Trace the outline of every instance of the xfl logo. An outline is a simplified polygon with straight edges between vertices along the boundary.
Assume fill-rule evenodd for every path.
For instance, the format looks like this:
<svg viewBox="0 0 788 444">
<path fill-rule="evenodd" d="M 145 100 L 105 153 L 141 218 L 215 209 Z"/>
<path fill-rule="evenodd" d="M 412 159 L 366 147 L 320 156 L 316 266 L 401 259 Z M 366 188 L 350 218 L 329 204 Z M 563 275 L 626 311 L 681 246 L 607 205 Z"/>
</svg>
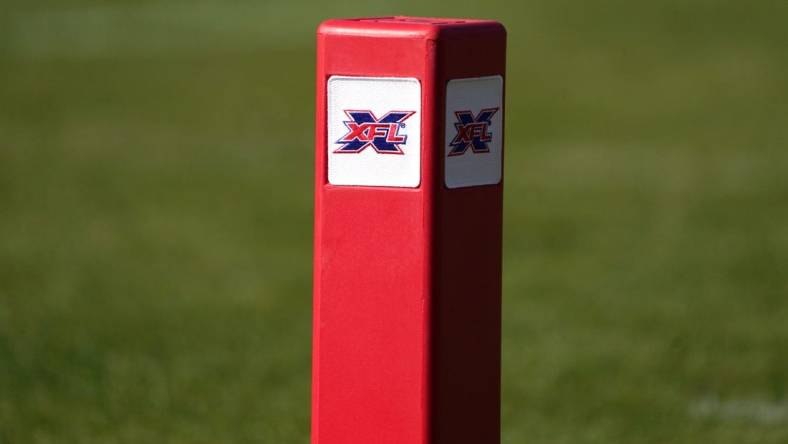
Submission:
<svg viewBox="0 0 788 444">
<path fill-rule="evenodd" d="M 475 117 L 471 111 L 457 111 L 454 113 L 458 120 L 454 125 L 458 132 L 450 144 L 451 149 L 448 155 L 453 156 L 463 155 L 470 147 L 474 153 L 484 153 L 489 152 L 488 142 L 492 141 L 492 133 L 488 132 L 491 124 L 491 119 L 499 108 L 483 108 Z"/>
<path fill-rule="evenodd" d="M 404 121 L 413 115 L 416 111 L 391 111 L 380 118 L 376 117 L 373 112 L 366 110 L 344 110 L 345 114 L 351 119 L 343 122 L 349 131 L 335 143 L 344 144 L 333 152 L 338 153 L 359 153 L 371 145 L 377 153 L 386 154 L 404 154 L 400 146 L 406 143 L 407 135 L 400 134 L 399 130 L 405 127 Z"/>
</svg>

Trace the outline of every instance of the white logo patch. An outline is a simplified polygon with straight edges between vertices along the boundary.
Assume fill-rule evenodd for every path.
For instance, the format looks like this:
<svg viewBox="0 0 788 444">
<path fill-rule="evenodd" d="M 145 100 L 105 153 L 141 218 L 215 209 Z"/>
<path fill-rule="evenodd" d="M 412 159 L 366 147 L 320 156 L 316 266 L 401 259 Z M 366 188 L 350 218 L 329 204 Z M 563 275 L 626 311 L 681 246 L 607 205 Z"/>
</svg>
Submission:
<svg viewBox="0 0 788 444">
<path fill-rule="evenodd" d="M 420 185 L 421 131 L 421 84 L 414 78 L 358 77 L 333 76 L 328 79 L 327 92 L 327 135 L 328 182 L 334 185 L 409 187 L 415 188 Z"/>
<path fill-rule="evenodd" d="M 457 188 L 482 185 L 497 184 L 502 180 L 503 112 L 502 108 L 503 80 L 502 76 L 490 76 L 477 78 L 455 79 L 448 82 L 446 93 L 445 148 L 445 183 L 448 188 Z"/>
</svg>

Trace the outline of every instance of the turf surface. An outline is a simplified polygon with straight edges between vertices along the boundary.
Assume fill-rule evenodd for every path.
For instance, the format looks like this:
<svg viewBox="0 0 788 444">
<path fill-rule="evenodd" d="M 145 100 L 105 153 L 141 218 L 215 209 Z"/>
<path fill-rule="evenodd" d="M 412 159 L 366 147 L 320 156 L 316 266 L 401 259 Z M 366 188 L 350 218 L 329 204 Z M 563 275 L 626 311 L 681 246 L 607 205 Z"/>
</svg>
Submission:
<svg viewBox="0 0 788 444">
<path fill-rule="evenodd" d="M 778 1 L 483 1 L 404 1 L 327 3 L 280 2 L 4 1 L 0 15 L 0 443 L 304 443 L 308 441 L 311 298 L 310 293 L 314 27 L 329 16 L 401 14 L 498 18 L 509 30 L 505 244 L 503 443 L 788 443 L 788 82 L 786 3 Z"/>
</svg>

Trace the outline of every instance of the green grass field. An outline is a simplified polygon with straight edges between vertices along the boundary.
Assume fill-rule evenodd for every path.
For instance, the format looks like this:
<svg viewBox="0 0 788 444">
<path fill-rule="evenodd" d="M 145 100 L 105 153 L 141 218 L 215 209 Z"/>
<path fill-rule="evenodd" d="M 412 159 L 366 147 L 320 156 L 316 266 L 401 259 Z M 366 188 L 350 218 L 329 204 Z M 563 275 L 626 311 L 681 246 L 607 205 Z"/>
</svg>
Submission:
<svg viewBox="0 0 788 444">
<path fill-rule="evenodd" d="M 503 443 L 788 443 L 788 59 L 786 54 L 788 3 L 780 1 L 669 0 L 660 2 L 540 0 L 471 2 L 403 1 L 328 3 L 276 2 L 33 1 L 9 0 L 0 9 L 0 444 L 89 443 L 307 443 L 309 431 L 314 28 L 325 17 L 395 14 L 486 17 L 502 20 L 509 31 L 505 234 Z"/>
</svg>

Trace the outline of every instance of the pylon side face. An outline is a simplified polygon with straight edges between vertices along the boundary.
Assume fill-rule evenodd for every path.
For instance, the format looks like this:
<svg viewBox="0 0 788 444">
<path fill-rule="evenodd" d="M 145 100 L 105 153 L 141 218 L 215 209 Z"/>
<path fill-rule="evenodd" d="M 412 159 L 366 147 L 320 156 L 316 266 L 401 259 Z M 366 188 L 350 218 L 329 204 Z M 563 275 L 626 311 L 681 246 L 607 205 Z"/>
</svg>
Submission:
<svg viewBox="0 0 788 444">
<path fill-rule="evenodd" d="M 500 440 L 500 326 L 502 186 L 504 118 L 505 31 L 501 25 L 492 21 L 393 17 L 368 19 L 329 20 L 319 27 L 317 73 L 312 444 L 497 444 Z M 474 54 L 474 63 L 469 65 L 467 54 Z"/>
</svg>

